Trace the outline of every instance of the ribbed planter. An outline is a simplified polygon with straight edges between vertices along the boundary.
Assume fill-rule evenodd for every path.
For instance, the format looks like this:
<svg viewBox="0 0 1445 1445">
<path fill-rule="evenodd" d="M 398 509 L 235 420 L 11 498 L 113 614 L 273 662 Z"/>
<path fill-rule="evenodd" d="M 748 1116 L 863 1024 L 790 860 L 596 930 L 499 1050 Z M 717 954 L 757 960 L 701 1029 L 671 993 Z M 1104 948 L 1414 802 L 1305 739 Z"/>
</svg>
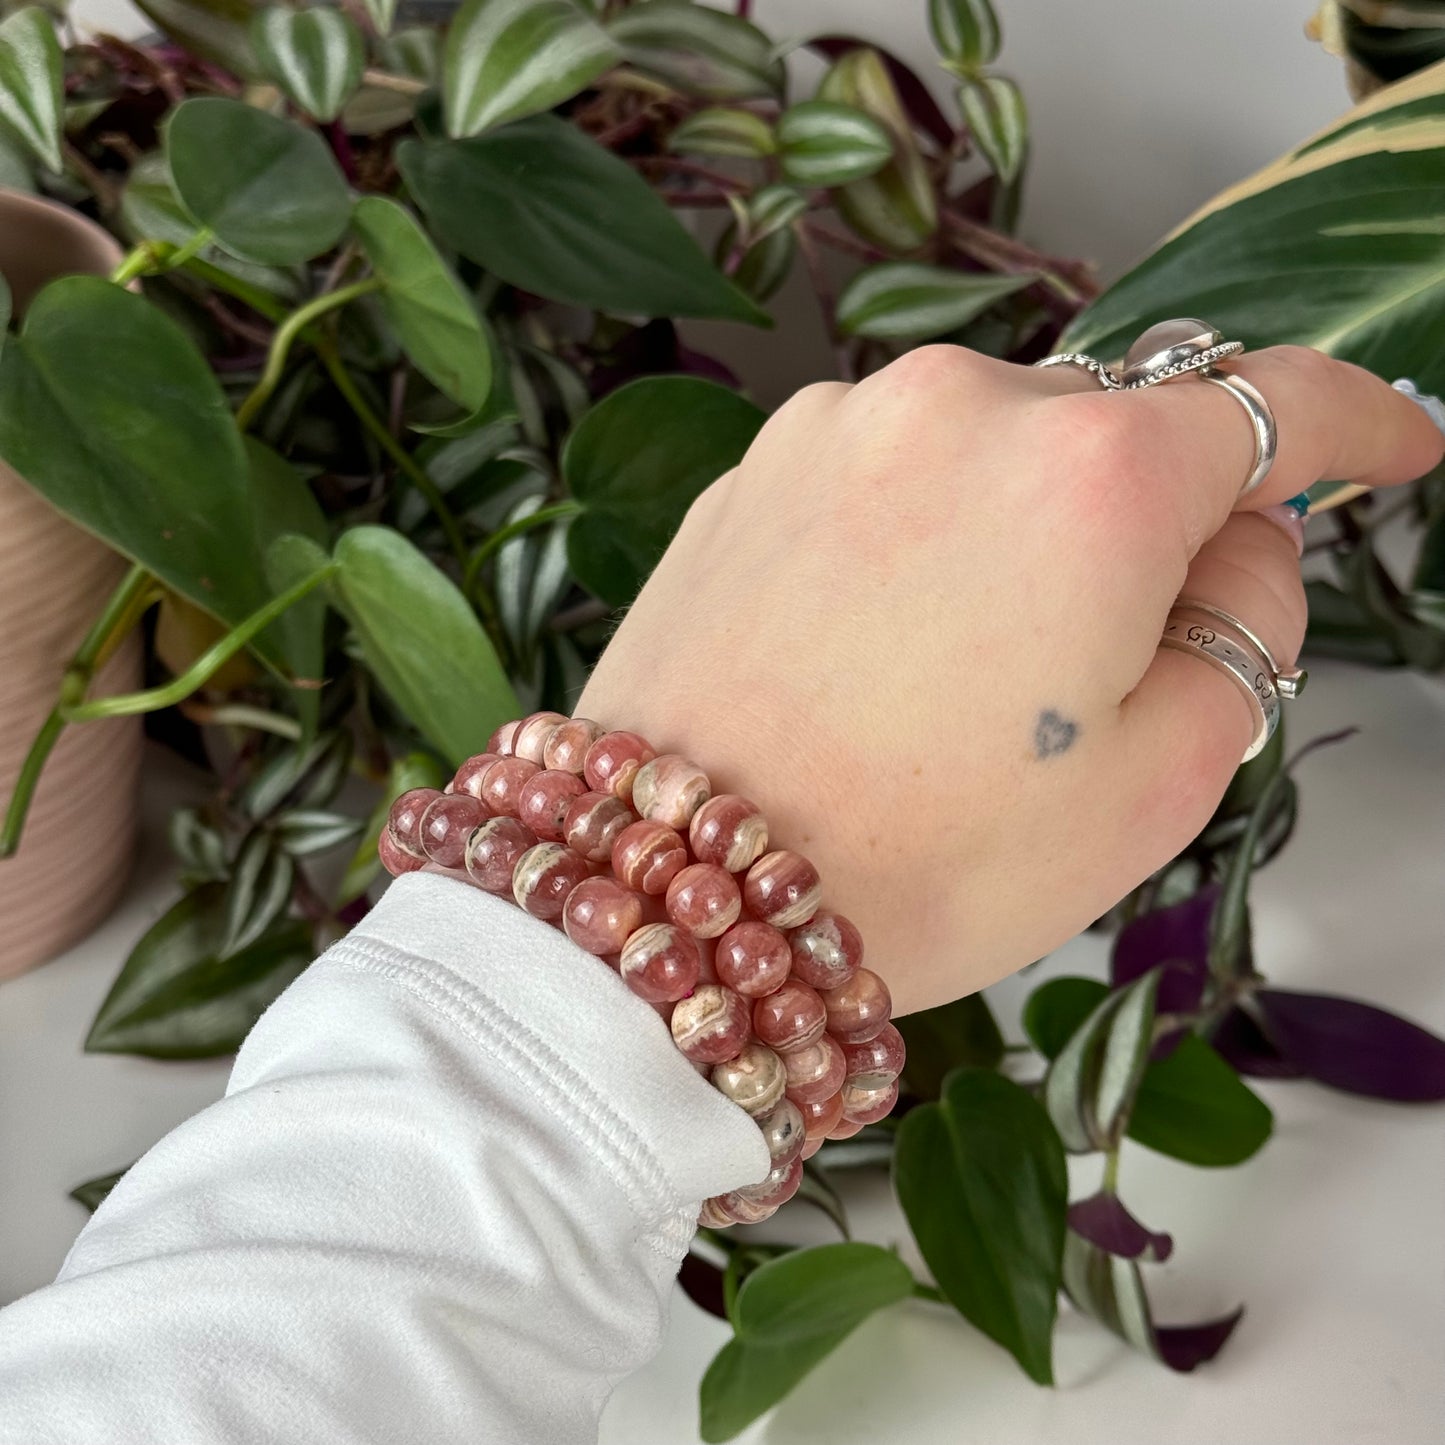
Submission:
<svg viewBox="0 0 1445 1445">
<path fill-rule="evenodd" d="M 141 721 L 132 717 L 68 728 L 53 752 L 32 803 L 19 852 L 0 864 L 0 978 L 9 977 L 53 956 L 94 928 L 114 906 L 124 886 L 133 856 L 142 740 Z M 28 746 L 56 698 L 64 668 L 127 568 L 123 559 L 55 511 L 0 460 L 0 809 L 7 805 Z M 12 292 L 17 317 L 44 283 L 62 274 L 108 274 L 122 256 L 110 235 L 78 213 L 32 196 L 0 188 L 0 269 Z M 133 635 L 101 670 L 91 694 L 131 691 L 140 684 L 142 658 L 139 637 Z"/>
</svg>

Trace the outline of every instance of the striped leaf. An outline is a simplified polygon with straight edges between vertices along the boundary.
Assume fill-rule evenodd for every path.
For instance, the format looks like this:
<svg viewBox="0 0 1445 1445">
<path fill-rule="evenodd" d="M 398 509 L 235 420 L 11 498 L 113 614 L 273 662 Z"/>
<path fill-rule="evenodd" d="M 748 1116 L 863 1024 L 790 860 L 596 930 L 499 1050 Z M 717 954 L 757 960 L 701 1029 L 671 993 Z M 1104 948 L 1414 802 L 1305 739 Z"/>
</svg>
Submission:
<svg viewBox="0 0 1445 1445">
<path fill-rule="evenodd" d="M 1032 275 L 997 275 L 959 272 L 917 262 L 884 262 L 857 272 L 838 300 L 837 321 L 840 329 L 848 334 L 876 339 L 926 339 L 953 331 L 977 317 L 989 307 L 1033 282 Z"/>
<path fill-rule="evenodd" d="M 964 84 L 959 91 L 960 109 L 978 147 L 1002 182 L 1012 185 L 1021 171 L 1028 148 L 1028 117 L 1021 92 L 1013 81 L 1001 76 L 987 76 Z"/>
<path fill-rule="evenodd" d="M 961 74 L 967 75 L 993 62 L 1000 48 L 1000 28 L 990 0 L 929 0 L 929 25 L 935 45 L 945 65 Z"/>
<path fill-rule="evenodd" d="M 792 107 L 779 118 L 777 134 L 783 172 L 794 183 L 807 186 L 836 187 L 876 174 L 891 158 L 893 149 L 889 134 L 875 118 L 851 106 L 824 100 L 812 100 Z"/>
<path fill-rule="evenodd" d="M 467 138 L 504 122 L 548 110 L 572 98 L 621 58 L 618 45 L 575 0 L 467 0 L 448 29 L 443 56 L 444 113 L 448 133 L 455 138 Z"/>
<path fill-rule="evenodd" d="M 389 34 L 394 20 L 397 7 L 397 0 L 361 0 L 366 12 L 378 34 L 384 36 Z"/>
<path fill-rule="evenodd" d="M 1445 285 L 1445 62 L 1375 94 L 1312 140 L 1215 198 L 1076 319 L 1059 346 L 1117 359 L 1143 327 L 1171 315 L 1199 315 L 1253 347 L 1289 342 L 1315 346 L 1388 377 L 1409 375 L 1428 393 L 1445 391 L 1445 355 L 1439 337 Z"/>
<path fill-rule="evenodd" d="M 60 171 L 62 164 L 60 147 L 61 131 L 63 56 L 51 19 L 40 8 L 28 7 L 9 16 L 0 25 L 0 117 L 49 170 Z"/>
<path fill-rule="evenodd" d="M 675 153 L 752 158 L 773 154 L 776 147 L 772 129 L 764 119 L 750 111 L 728 108 L 707 108 L 689 117 L 676 128 L 669 139 L 668 148 Z"/>
<path fill-rule="evenodd" d="M 354 22 L 342 11 L 322 6 L 298 11 L 279 5 L 261 11 L 252 23 L 252 45 L 261 71 L 277 85 L 298 108 L 320 122 L 333 121 L 359 85 L 365 59 L 364 41 Z"/>
<path fill-rule="evenodd" d="M 768 37 L 745 19 L 684 0 L 642 0 L 619 13 L 608 27 L 631 65 L 677 90 L 711 100 L 724 100 L 781 96 L 784 86 L 784 70 Z"/>
</svg>

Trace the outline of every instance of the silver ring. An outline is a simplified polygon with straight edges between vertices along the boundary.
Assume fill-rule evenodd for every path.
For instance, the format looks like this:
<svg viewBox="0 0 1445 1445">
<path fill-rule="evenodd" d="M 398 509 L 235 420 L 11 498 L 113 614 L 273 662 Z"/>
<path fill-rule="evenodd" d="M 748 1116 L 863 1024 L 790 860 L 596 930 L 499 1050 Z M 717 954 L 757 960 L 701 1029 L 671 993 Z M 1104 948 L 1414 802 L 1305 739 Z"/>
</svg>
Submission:
<svg viewBox="0 0 1445 1445">
<path fill-rule="evenodd" d="M 1269 667 L 1250 645 L 1231 641 L 1207 623 L 1175 617 L 1172 612 L 1160 640 L 1160 646 L 1197 655 L 1227 675 L 1244 693 L 1255 716 L 1255 734 L 1241 761 L 1248 761 L 1262 752 L 1278 725 L 1281 701 Z"/>
<path fill-rule="evenodd" d="M 1175 610 L 1187 609 L 1207 615 L 1221 621 L 1244 637 L 1261 654 L 1273 676 L 1275 687 L 1283 700 L 1292 701 L 1304 691 L 1308 676 L 1305 670 L 1297 667 L 1281 668 L 1271 650 L 1261 637 L 1236 616 L 1210 603 L 1182 596 L 1175 603 Z"/>
<path fill-rule="evenodd" d="M 1117 374 L 1108 366 L 1094 358 L 1082 353 L 1063 353 L 1042 359 L 1034 363 L 1036 370 L 1065 365 L 1079 368 L 1089 373 L 1104 390 L 1119 390 L 1123 388 L 1123 383 Z"/>
</svg>

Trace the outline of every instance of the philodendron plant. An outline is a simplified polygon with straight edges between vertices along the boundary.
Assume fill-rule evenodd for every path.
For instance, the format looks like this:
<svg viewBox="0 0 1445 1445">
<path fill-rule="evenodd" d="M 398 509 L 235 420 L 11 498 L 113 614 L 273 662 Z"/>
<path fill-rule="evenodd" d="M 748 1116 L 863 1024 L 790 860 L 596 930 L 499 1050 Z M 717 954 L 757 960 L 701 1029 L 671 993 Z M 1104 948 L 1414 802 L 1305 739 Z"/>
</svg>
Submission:
<svg viewBox="0 0 1445 1445">
<path fill-rule="evenodd" d="M 854 379 L 922 340 L 946 339 L 1026 362 L 1066 341 L 1109 353 L 1160 314 L 1196 310 L 1251 342 L 1306 339 L 1441 390 L 1445 366 L 1426 326 L 1445 256 L 1437 177 L 1445 151 L 1445 75 L 1411 79 L 1217 203 L 1101 299 L 1085 266 L 1039 253 L 1011 234 L 1029 149 L 1025 105 L 997 64 L 1000 28 L 986 0 L 930 0 L 940 71 L 925 79 L 867 39 L 827 34 L 779 45 L 737 13 L 681 1 L 467 0 L 445 24 L 398 23 L 394 2 L 257 8 L 241 0 L 145 0 L 162 38 L 137 44 L 106 36 L 63 44 L 51 12 L 22 8 L 0 23 L 0 182 L 39 190 L 96 216 L 131 248 L 112 279 L 62 278 L 39 293 L 0 354 L 0 453 L 38 491 L 134 564 L 76 656 L 11 798 L 0 850 L 17 848 L 34 783 L 60 730 L 101 716 L 145 712 L 154 734 L 212 771 L 211 795 L 171 819 L 183 895 L 135 947 L 93 1023 L 86 1048 L 174 1059 L 228 1054 L 278 991 L 366 910 L 384 798 L 445 775 L 504 718 L 538 705 L 563 709 L 693 498 L 740 457 L 765 418 L 725 367 L 679 334 L 683 317 L 767 327 L 769 300 L 793 273 L 812 290 L 840 377 Z M 724 1235 L 701 1238 L 683 1282 L 735 1328 L 702 1385 L 702 1435 L 724 1440 L 771 1405 L 871 1311 L 913 1294 L 954 1308 L 1047 1384 L 1059 1293 L 1168 1366 L 1188 1369 L 1218 1351 L 1239 1315 L 1179 1329 L 1153 1322 L 1143 1279 L 1171 1242 L 1119 1200 L 1119 1152 L 1124 1138 L 1205 1168 L 1243 1162 L 1269 1137 L 1271 1112 L 1241 1075 L 1297 1075 L 1392 1100 L 1445 1097 L 1445 1043 L 1363 1003 L 1268 987 L 1250 950 L 1248 883 L 1290 836 L 1297 786 L 1280 739 L 1238 777 L 1205 833 L 1104 921 L 1117 930 L 1110 979 L 1056 979 L 1034 990 L 1011 1045 L 981 996 L 902 1021 L 911 1056 L 897 1115 L 811 1160 L 801 1203 L 826 1210 L 845 1240 L 810 1250 Z M 1327 642 L 1379 660 L 1441 665 L 1445 540 L 1437 483 L 1409 496 L 1430 527 L 1413 585 L 1397 585 L 1374 555 L 1375 510 L 1358 503 L 1339 513 L 1340 584 L 1320 593 Z M 880 1247 L 852 1241 L 832 1176 L 846 1167 L 888 1167 L 931 1283 Z M 99 662 L 136 626 L 150 638 L 150 687 L 122 698 L 88 695 Z M 1101 1156 L 1102 1188 L 1070 1203 L 1066 1153 Z M 75 1191 L 93 1206 L 116 1175 Z"/>
</svg>

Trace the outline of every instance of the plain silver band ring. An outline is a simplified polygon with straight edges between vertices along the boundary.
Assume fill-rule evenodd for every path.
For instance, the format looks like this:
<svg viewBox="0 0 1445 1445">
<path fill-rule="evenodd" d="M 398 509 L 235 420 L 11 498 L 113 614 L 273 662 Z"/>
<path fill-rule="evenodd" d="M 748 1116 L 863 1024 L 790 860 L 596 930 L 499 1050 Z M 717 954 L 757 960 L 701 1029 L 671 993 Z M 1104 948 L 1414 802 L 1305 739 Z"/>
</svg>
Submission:
<svg viewBox="0 0 1445 1445">
<path fill-rule="evenodd" d="M 1248 496 L 1264 482 L 1274 462 L 1277 449 L 1277 429 L 1272 411 L 1262 394 L 1252 383 L 1237 375 L 1223 373 L 1212 366 L 1195 371 L 1196 378 L 1226 390 L 1247 413 L 1254 433 L 1255 455 L 1253 467 L 1237 496 Z"/>
<path fill-rule="evenodd" d="M 1161 646 L 1193 654 L 1227 675 L 1247 697 L 1256 720 L 1254 737 L 1241 760 L 1248 761 L 1262 752 L 1278 725 L 1281 703 L 1269 666 L 1248 644 L 1234 642 L 1222 636 L 1218 630 L 1204 623 L 1170 615 L 1160 641 Z"/>
</svg>

